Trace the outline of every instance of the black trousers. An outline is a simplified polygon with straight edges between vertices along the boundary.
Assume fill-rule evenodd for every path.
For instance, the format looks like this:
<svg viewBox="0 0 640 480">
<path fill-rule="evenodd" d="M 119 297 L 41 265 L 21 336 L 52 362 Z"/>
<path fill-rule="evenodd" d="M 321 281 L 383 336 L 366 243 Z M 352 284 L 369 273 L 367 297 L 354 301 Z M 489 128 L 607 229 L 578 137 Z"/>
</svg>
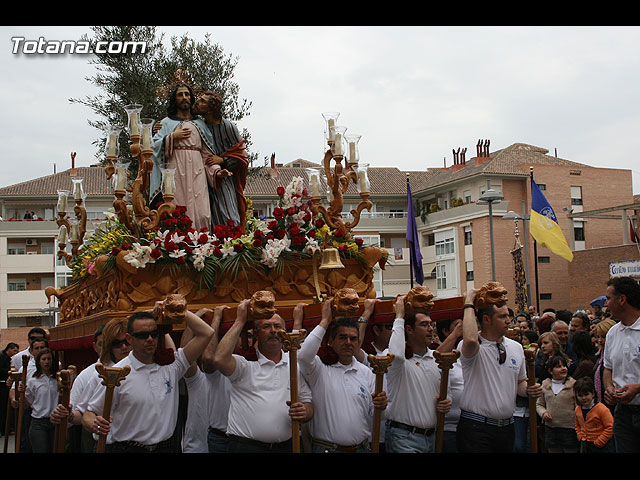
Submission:
<svg viewBox="0 0 640 480">
<path fill-rule="evenodd" d="M 515 431 L 514 424 L 499 427 L 461 417 L 459 420 L 457 428 L 457 448 L 460 453 L 512 453 L 515 437 Z"/>
</svg>

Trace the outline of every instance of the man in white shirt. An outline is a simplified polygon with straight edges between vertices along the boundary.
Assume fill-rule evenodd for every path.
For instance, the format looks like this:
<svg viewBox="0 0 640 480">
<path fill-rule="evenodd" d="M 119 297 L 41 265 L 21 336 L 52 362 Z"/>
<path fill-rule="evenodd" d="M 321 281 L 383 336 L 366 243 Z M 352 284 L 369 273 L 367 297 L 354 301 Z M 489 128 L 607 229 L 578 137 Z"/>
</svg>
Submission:
<svg viewBox="0 0 640 480">
<path fill-rule="evenodd" d="M 396 317 L 389 343 L 389 353 L 394 354 L 394 359 L 388 369 L 387 382 L 391 401 L 385 416 L 386 420 L 386 435 L 385 439 L 386 451 L 390 453 L 433 453 L 435 449 L 435 431 L 438 411 L 446 413 L 451 409 L 451 399 L 437 400 L 440 395 L 440 370 L 435 361 L 432 350 L 427 347 L 433 343 L 435 324 L 426 312 L 405 314 L 405 296 L 399 295 L 394 305 Z M 407 346 L 411 356 L 406 357 Z"/>
<path fill-rule="evenodd" d="M 179 397 L 178 383 L 194 361 L 201 355 L 214 333 L 213 329 L 195 314 L 187 310 L 185 314 L 185 324 L 193 332 L 193 337 L 185 346 L 178 349 L 173 362 L 167 365 L 158 365 L 153 358 L 158 345 L 158 327 L 153 313 L 143 311 L 132 314 L 128 319 L 126 339 L 132 346 L 132 351 L 128 356 L 113 366 L 119 368 L 130 366 L 130 372 L 120 385 L 114 389 L 111 413 L 112 423 L 101 416 L 104 405 L 104 391 L 97 390 L 89 402 L 83 417 L 83 425 L 92 431 L 96 431 L 100 435 L 107 435 L 107 452 L 135 453 L 139 452 L 174 453 L 173 436 L 177 420 Z"/>
<path fill-rule="evenodd" d="M 461 353 L 460 360 L 463 370 L 464 388 L 460 405 L 461 413 L 457 431 L 457 446 L 460 453 L 512 453 L 515 435 L 513 414 L 515 409 L 517 395 L 537 397 L 541 395 L 541 387 L 539 383 L 528 387 L 524 350 L 519 343 L 506 337 L 510 320 L 507 306 L 498 307 L 494 305 L 479 309 L 476 316 L 474 302 L 478 289 L 472 289 L 466 294 L 463 321 L 463 339 L 459 349 Z"/>
<path fill-rule="evenodd" d="M 310 424 L 313 452 L 338 452 L 361 453 L 368 452 L 374 408 L 385 409 L 388 403 L 385 391 L 375 394 L 376 378 L 371 369 L 357 360 L 354 355 L 361 353 L 358 324 L 355 320 L 347 318 L 337 318 L 329 333 L 329 345 L 335 351 L 338 361 L 331 365 L 325 364 L 317 354 L 323 340 L 332 321 L 331 304 L 332 299 L 327 299 L 323 305 L 321 321 L 306 338 L 300 349 L 298 357 L 301 372 L 311 388 L 314 401 L 314 416 Z"/>
<path fill-rule="evenodd" d="M 640 390 L 640 287 L 635 279 L 628 277 L 614 277 L 607 283 L 606 298 L 606 306 L 612 318 L 618 322 L 607 333 L 605 343 L 603 384 L 605 388 L 605 401 L 610 405 L 616 405 L 614 413 L 614 435 L 616 452 L 631 453 L 640 452 Z"/>
<path fill-rule="evenodd" d="M 285 329 L 284 320 L 277 314 L 270 318 L 256 320 L 254 326 L 254 337 L 258 340 L 257 361 L 250 361 L 242 356 L 233 353 L 242 332 L 247 325 L 247 313 L 249 300 L 244 300 L 238 305 L 236 319 L 219 343 L 214 358 L 218 370 L 229 379 L 231 385 L 230 404 L 227 428 L 229 453 L 256 453 L 261 452 L 290 453 L 292 449 L 292 432 L 291 419 L 301 422 L 307 422 L 313 415 L 313 409 L 309 387 L 300 375 L 298 379 L 299 394 L 297 403 L 291 404 L 290 383 L 289 352 L 282 352 L 282 343 L 277 331 Z"/>
</svg>

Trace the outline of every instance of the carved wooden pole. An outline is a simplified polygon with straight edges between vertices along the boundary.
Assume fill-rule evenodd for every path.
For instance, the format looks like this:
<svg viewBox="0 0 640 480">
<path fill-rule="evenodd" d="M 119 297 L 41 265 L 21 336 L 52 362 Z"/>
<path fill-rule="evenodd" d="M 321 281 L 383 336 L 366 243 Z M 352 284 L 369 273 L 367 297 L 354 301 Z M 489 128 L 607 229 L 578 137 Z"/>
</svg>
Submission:
<svg viewBox="0 0 640 480">
<path fill-rule="evenodd" d="M 448 393 L 448 383 L 449 371 L 460 356 L 460 351 L 454 350 L 451 352 L 444 353 L 436 351 L 434 353 L 435 360 L 441 370 L 440 394 L 439 395 L 438 401 L 445 399 Z M 437 453 L 441 453 L 443 445 L 443 437 L 445 417 L 445 413 L 437 412 L 437 419 L 436 440 L 435 451 Z"/>
<path fill-rule="evenodd" d="M 287 332 L 284 330 L 279 330 L 278 332 L 282 341 L 282 349 L 289 352 L 290 380 L 291 404 L 298 403 L 298 382 L 297 359 L 297 351 L 302 343 L 307 334 L 306 330 L 302 329 L 295 332 Z M 299 422 L 292 419 L 292 449 L 293 453 L 300 453 L 300 441 Z"/>
<path fill-rule="evenodd" d="M 24 390 L 20 393 L 19 402 L 18 415 L 16 427 L 16 439 L 15 437 L 16 444 L 15 449 L 15 453 L 19 453 L 20 449 L 20 445 L 22 433 L 22 420 L 24 412 L 24 406 L 25 394 Z M 22 364 L 23 366 L 21 376 L 21 381 L 24 389 L 26 388 L 27 372 L 27 368 L 29 361 L 29 355 L 22 355 Z"/>
<path fill-rule="evenodd" d="M 7 406 L 5 424 L 4 450 L 6 454 L 8 450 L 8 441 L 10 433 L 11 419 L 11 414 L 13 413 L 15 419 L 15 414 L 14 409 L 8 401 Z M 9 374 L 8 378 L 11 378 L 12 380 L 15 391 L 17 392 L 21 376 L 15 369 L 14 365 L 11 365 Z"/>
<path fill-rule="evenodd" d="M 103 379 L 102 384 L 106 386 L 105 399 L 103 408 L 102 417 L 109 421 L 113 396 L 113 392 L 115 387 L 120 385 L 120 383 L 130 373 L 130 368 L 128 365 L 122 368 L 107 367 L 99 363 L 95 367 L 98 372 L 99 377 Z M 107 435 L 100 434 L 97 445 L 96 453 L 104 453 L 106 444 Z"/>
<path fill-rule="evenodd" d="M 537 434 L 536 398 L 532 397 L 529 397 L 529 419 L 530 441 L 530 453 L 538 453 Z M 535 367 L 535 361 L 538 345 L 534 343 L 527 348 L 524 348 L 524 351 L 527 365 L 528 383 L 529 386 L 536 384 Z"/>
<path fill-rule="evenodd" d="M 375 394 L 379 394 L 383 389 L 384 374 L 387 372 L 389 366 L 393 361 L 396 355 L 390 353 L 384 356 L 367 355 L 369 362 L 372 366 L 373 371 L 376 376 Z M 372 444 L 371 448 L 373 453 L 378 453 L 380 444 L 380 432 L 381 410 L 375 407 L 372 428 Z"/>
<path fill-rule="evenodd" d="M 59 399 L 60 404 L 66 407 L 68 406 L 70 398 L 70 392 L 72 384 L 72 371 L 68 369 L 58 371 L 57 375 Z M 68 417 L 64 417 L 55 427 L 53 453 L 65 453 L 67 431 Z"/>
</svg>

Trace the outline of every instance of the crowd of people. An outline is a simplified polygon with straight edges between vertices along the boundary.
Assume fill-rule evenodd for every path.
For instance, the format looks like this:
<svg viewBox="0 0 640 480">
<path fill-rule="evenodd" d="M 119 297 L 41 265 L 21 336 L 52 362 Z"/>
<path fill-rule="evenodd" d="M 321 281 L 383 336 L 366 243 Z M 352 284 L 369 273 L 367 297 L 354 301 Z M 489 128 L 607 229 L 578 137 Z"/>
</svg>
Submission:
<svg viewBox="0 0 640 480">
<path fill-rule="evenodd" d="M 250 319 L 248 298 L 237 305 L 235 320 L 221 333 L 224 306 L 185 313 L 185 328 L 178 338 L 160 334 L 156 310 L 134 313 L 128 318 L 114 318 L 94 333 L 94 347 L 99 359 L 76 374 L 67 406 L 59 402 L 56 373 L 60 367 L 55 351 L 48 348 L 45 330 L 34 328 L 29 333 L 29 347 L 21 352 L 16 344 L 9 344 L 2 353 L 3 395 L 10 410 L 23 402 L 21 452 L 53 452 L 55 426 L 66 420 L 68 431 L 80 431 L 83 435 L 68 435 L 67 451 L 94 453 L 102 437 L 107 453 L 256 453 L 260 452 L 353 453 L 376 451 L 391 453 L 521 453 L 532 451 L 555 453 L 640 452 L 640 286 L 634 278 L 622 277 L 609 280 L 603 306 L 595 311 L 546 310 L 539 315 L 533 310 L 515 313 L 505 304 L 477 307 L 478 288 L 465 293 L 462 318 L 434 321 L 427 310 L 407 311 L 403 294 L 394 301 L 394 320 L 387 324 L 373 320 L 377 299 L 366 299 L 360 318 L 334 315 L 330 298 L 323 303 L 320 321 L 308 332 L 295 356 L 284 346 L 286 323 L 278 313 L 266 318 Z M 105 388 L 96 368 L 97 364 L 128 371 L 123 381 L 114 389 L 109 415 L 104 418 Z M 447 395 L 441 395 L 443 371 L 436 358 L 451 351 L 457 356 L 447 373 Z M 25 382 L 12 389 L 11 364 L 18 373 L 23 369 L 23 354 L 29 358 Z M 381 381 L 371 368 L 375 356 L 392 358 Z M 293 332 L 303 329 L 304 304 L 297 305 L 293 312 Z M 159 361 L 158 351 L 162 348 L 171 349 L 170 361 Z M 527 361 L 525 352 L 535 346 L 535 363 Z M 530 433 L 531 415 L 536 416 L 536 432 Z M 247 331 L 252 333 L 252 347 L 247 350 Z M 7 422 L 5 436 L 16 427 Z"/>
</svg>

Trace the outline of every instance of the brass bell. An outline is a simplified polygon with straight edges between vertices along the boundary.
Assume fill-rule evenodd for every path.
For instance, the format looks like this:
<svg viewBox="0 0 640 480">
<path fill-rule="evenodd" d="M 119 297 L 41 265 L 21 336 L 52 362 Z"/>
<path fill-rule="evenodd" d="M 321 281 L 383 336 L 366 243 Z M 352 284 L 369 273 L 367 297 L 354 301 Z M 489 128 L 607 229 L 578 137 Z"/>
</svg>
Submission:
<svg viewBox="0 0 640 480">
<path fill-rule="evenodd" d="M 330 247 L 322 250 L 321 259 L 321 263 L 318 269 L 332 269 L 345 268 L 341 261 L 339 256 L 339 252 L 336 248 Z"/>
</svg>

